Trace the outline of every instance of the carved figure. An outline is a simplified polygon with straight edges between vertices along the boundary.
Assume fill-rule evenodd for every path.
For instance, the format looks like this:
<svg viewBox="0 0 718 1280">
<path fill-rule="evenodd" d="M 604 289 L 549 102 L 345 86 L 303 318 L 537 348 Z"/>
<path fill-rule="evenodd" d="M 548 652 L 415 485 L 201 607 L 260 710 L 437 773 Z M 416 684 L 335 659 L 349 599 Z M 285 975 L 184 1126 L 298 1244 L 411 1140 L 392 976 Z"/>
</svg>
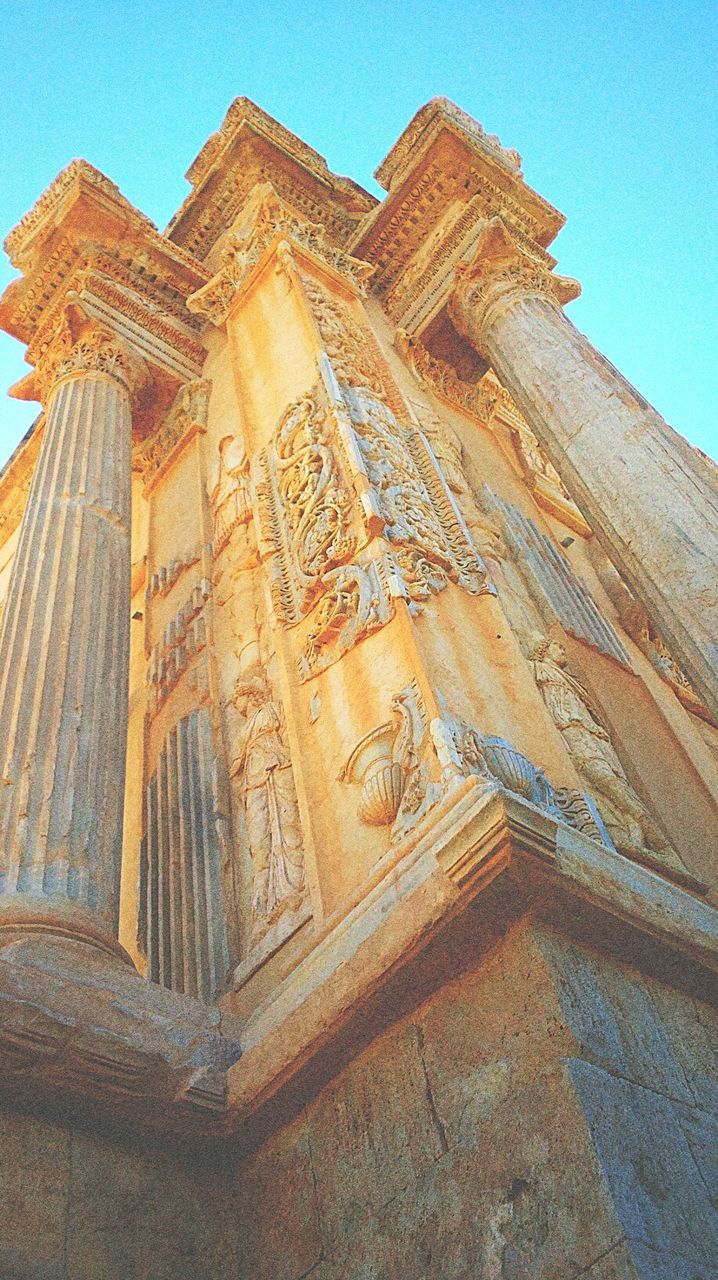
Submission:
<svg viewBox="0 0 718 1280">
<path fill-rule="evenodd" d="M 299 905 L 305 891 L 302 834 L 290 755 L 285 743 L 281 715 L 271 696 L 263 676 L 257 675 L 237 682 L 232 702 L 244 719 L 230 773 L 240 777 L 253 874 L 252 912 L 253 916 L 253 940 L 258 940 L 277 916 L 287 909 Z"/>
<path fill-rule="evenodd" d="M 685 866 L 660 832 L 628 780 L 622 765 L 587 691 L 566 669 L 567 660 L 563 646 L 535 632 L 530 641 L 528 652 L 535 678 L 547 707 L 563 738 L 576 769 L 589 792 L 595 796 L 598 807 L 611 837 L 619 851 L 640 859 L 648 853 L 672 869 L 685 872 Z"/>
<path fill-rule="evenodd" d="M 210 494 L 214 523 L 214 548 L 216 554 L 227 541 L 236 527 L 248 519 L 247 469 L 247 458 L 242 442 L 235 436 L 227 435 L 219 441 L 219 462 L 214 482 Z"/>
</svg>

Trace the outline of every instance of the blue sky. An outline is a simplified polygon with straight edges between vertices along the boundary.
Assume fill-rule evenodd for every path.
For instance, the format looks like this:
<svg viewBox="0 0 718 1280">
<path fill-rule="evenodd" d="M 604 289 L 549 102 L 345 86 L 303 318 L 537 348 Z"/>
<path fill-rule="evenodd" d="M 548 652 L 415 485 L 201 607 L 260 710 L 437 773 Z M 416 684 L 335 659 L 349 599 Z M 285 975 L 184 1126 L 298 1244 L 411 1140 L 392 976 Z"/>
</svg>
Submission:
<svg viewBox="0 0 718 1280">
<path fill-rule="evenodd" d="M 523 156 L 525 178 L 569 217 L 555 247 L 560 272 L 580 278 L 585 293 L 569 310 L 574 321 L 679 431 L 713 455 L 718 454 L 718 253 L 714 226 L 718 195 L 718 9 L 714 2 L 507 1 L 388 4 L 387 0 L 246 3 L 223 0 L 76 4 L 14 0 L 4 9 L 0 72 L 4 100 L 0 144 L 0 228 L 5 235 L 69 158 L 82 155 L 107 173 L 162 228 L 189 189 L 182 175 L 235 96 L 247 94 L 325 155 L 331 167 L 378 192 L 372 172 L 417 108 L 436 93 L 450 96 Z M 8 455 L 38 410 L 36 405 L 0 401 L 0 463 Z M 26 372 L 20 343 L 0 334 L 0 391 Z M 0 288 L 14 276 L 3 256 Z"/>
</svg>

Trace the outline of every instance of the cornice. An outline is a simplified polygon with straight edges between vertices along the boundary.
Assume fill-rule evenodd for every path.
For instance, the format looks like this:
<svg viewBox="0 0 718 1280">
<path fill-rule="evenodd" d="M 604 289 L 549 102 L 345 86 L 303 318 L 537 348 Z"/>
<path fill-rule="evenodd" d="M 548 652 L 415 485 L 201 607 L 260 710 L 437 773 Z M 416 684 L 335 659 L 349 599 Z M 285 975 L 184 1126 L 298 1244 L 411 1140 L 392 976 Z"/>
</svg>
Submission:
<svg viewBox="0 0 718 1280">
<path fill-rule="evenodd" d="M 210 281 L 188 299 L 189 310 L 219 325 L 224 323 L 233 302 L 261 262 L 273 248 L 281 249 L 282 243 L 296 246 L 347 280 L 356 292 L 364 294 L 366 281 L 373 272 L 372 266 L 349 255 L 331 242 L 322 224 L 306 222 L 281 200 L 270 183 L 259 183 L 253 190 L 242 213 L 224 245 L 219 270 Z"/>
<path fill-rule="evenodd" d="M 188 170 L 186 176 L 194 188 L 169 223 L 165 233 L 174 243 L 185 245 L 204 260 L 236 217 L 252 187 L 258 182 L 270 181 L 281 196 L 309 221 L 322 222 L 331 238 L 341 245 L 345 245 L 359 222 L 376 203 L 376 199 L 351 179 L 334 174 L 322 156 L 248 99 L 241 96 L 232 103 L 219 130 L 212 135 Z"/>
<path fill-rule="evenodd" d="M 554 266 L 554 260 L 545 251 L 565 222 L 564 216 L 524 182 L 517 153 L 505 150 L 496 138 L 486 134 L 480 124 L 447 99 L 434 99 L 419 111 L 378 169 L 377 176 L 389 189 L 386 199 L 364 218 L 349 248 L 375 265 L 374 291 L 401 313 L 397 322 L 410 328 L 404 294 L 408 288 L 431 295 L 432 274 L 437 288 L 442 280 L 443 261 L 452 249 L 446 237 L 460 239 L 482 222 L 500 216 L 529 251 Z M 427 261 L 426 245 L 431 243 L 435 262 Z M 425 277 L 417 284 L 417 275 Z"/>
<path fill-rule="evenodd" d="M 11 282 L 0 300 L 0 326 L 28 345 L 27 361 L 32 364 L 60 323 L 65 307 L 79 302 L 87 315 L 111 332 L 153 366 L 161 378 L 178 381 L 199 376 L 206 352 L 198 336 L 202 325 L 186 309 L 186 297 L 207 282 L 210 273 L 191 254 L 164 238 L 145 215 L 135 208 L 106 176 L 83 160 L 75 160 L 56 178 L 7 238 L 7 247 L 23 276 Z M 18 384 L 17 395 L 35 399 L 42 381 L 31 375 Z"/>
</svg>

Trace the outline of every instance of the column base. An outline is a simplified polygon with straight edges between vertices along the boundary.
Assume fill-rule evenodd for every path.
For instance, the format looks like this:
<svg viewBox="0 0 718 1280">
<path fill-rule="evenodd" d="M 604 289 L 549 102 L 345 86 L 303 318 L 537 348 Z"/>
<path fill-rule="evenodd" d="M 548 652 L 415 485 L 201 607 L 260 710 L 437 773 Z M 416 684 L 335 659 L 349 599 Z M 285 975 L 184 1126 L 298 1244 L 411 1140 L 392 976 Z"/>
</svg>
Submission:
<svg viewBox="0 0 718 1280">
<path fill-rule="evenodd" d="M 0 949 L 32 937 L 48 941 L 52 940 L 86 944 L 133 968 L 135 963 L 113 934 L 93 912 L 70 902 L 63 903 L 40 900 L 24 895 L 14 895 L 11 900 L 0 898 Z"/>
</svg>

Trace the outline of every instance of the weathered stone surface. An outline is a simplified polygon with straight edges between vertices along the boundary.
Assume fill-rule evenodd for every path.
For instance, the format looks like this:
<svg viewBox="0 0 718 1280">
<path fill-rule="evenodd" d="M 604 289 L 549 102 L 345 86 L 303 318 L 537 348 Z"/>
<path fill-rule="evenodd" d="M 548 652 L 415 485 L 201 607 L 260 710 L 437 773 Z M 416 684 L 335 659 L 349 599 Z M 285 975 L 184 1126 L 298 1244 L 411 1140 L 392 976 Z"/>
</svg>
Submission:
<svg viewBox="0 0 718 1280">
<path fill-rule="evenodd" d="M 0 1274 L 20 1280 L 65 1280 L 65 1241 L 69 1191 L 71 1134 L 60 1127 L 35 1117 L 2 1110 L 0 1120 Z"/>
<path fill-rule="evenodd" d="M 66 1270 L 71 1280 L 163 1280 L 172 1277 L 205 1280 L 233 1272 L 237 1262 L 232 1219 L 227 1207 L 226 1190 L 214 1168 L 197 1152 L 189 1160 L 152 1140 L 112 1140 L 98 1135 L 76 1134 L 73 1138 L 70 1180 L 71 1205 L 82 1205 L 82 1212 L 68 1215 Z"/>
<path fill-rule="evenodd" d="M 611 1075 L 588 1063 L 573 1061 L 568 1069 L 585 1112 L 597 1155 L 624 1232 L 657 1252 L 674 1252 L 705 1267 L 714 1265 L 718 1252 L 718 1213 L 699 1165 L 681 1124 L 681 1105 L 653 1091 Z M 706 1131 L 692 1131 L 699 1162 L 704 1163 Z"/>
<path fill-rule="evenodd" d="M 237 1275 L 243 1280 L 297 1280 L 311 1273 L 324 1254 L 312 1148 L 306 1118 L 301 1116 L 291 1124 L 284 1127 L 267 1142 L 261 1151 L 247 1161 L 234 1176 L 232 1202 L 241 1243 L 241 1264 Z"/>
<path fill-rule="evenodd" d="M 548 245 L 563 219 L 524 184 L 518 159 L 450 103 L 432 103 L 413 121 L 382 170 L 391 188 L 380 206 L 252 104 L 236 103 L 191 170 L 195 189 L 164 236 L 84 161 L 65 170 L 7 241 L 20 274 L 0 301 L 0 323 L 30 346 L 22 394 L 43 399 L 47 416 L 0 478 L 0 942 L 0 1091 L 45 1120 L 0 1117 L 0 1272 L 14 1279 L 464 1280 L 706 1280 L 714 1264 L 716 1101 L 718 886 L 712 838 L 718 801 L 718 736 L 706 677 L 715 589 L 713 475 L 564 320 L 555 305 L 576 291 L 554 275 Z M 595 531 L 618 564 L 618 587 L 586 549 Z"/>
</svg>

